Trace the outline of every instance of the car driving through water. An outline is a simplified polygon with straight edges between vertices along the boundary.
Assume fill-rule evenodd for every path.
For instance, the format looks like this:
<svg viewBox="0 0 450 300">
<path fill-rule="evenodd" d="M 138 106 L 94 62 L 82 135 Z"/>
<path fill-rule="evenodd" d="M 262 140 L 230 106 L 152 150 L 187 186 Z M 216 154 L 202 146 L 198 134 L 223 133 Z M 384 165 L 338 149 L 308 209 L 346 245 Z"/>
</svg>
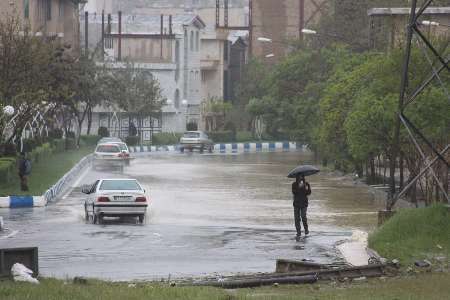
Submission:
<svg viewBox="0 0 450 300">
<path fill-rule="evenodd" d="M 95 169 L 99 167 L 117 167 L 123 170 L 124 165 L 129 164 L 130 156 L 128 149 L 125 143 L 119 143 L 112 142 L 108 143 L 98 144 L 94 152 L 93 167 Z"/>
<path fill-rule="evenodd" d="M 92 220 L 94 224 L 97 223 L 101 224 L 105 217 L 121 217 L 125 216 L 138 217 L 139 223 L 143 223 L 147 212 L 149 201 L 145 191 L 136 179 L 99 179 L 91 186 L 82 189 L 82 192 L 87 195 L 84 206 L 85 210 L 85 216 L 86 220 Z"/>
<path fill-rule="evenodd" d="M 188 150 L 198 149 L 201 152 L 205 151 L 203 150 L 208 150 L 209 152 L 213 152 L 214 146 L 213 141 L 209 139 L 208 135 L 202 131 L 186 131 L 180 140 L 180 149 L 182 152 L 187 149 Z"/>
</svg>

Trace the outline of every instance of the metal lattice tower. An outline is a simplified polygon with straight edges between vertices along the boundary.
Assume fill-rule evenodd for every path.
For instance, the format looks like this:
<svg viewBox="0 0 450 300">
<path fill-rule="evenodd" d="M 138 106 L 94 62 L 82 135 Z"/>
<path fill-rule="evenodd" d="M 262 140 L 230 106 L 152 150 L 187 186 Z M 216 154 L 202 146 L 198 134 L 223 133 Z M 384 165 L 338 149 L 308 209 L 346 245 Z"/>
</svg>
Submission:
<svg viewBox="0 0 450 300">
<path fill-rule="evenodd" d="M 393 158 L 391 161 L 391 177 L 390 187 L 391 197 L 387 204 L 387 209 L 391 210 L 399 198 L 403 196 L 428 170 L 433 177 L 445 198 L 450 202 L 448 193 L 445 189 L 443 184 L 432 167 L 435 163 L 439 161 L 443 162 L 449 172 L 450 164 L 444 156 L 450 147 L 450 143 L 440 149 L 430 141 L 422 131 L 410 120 L 406 114 L 406 109 L 412 102 L 417 101 L 418 96 L 436 79 L 442 88 L 446 97 L 450 104 L 450 94 L 441 74 L 450 72 L 449 60 L 450 56 L 444 57 L 441 53 L 445 53 L 446 49 L 439 51 L 426 36 L 421 29 L 421 25 L 431 25 L 431 21 L 422 21 L 421 18 L 426 9 L 433 3 L 433 0 L 424 0 L 420 8 L 417 0 L 412 0 L 407 35 L 400 95 L 398 105 L 398 116 L 395 130 Z M 419 153 L 422 160 L 420 172 L 411 180 L 400 191 L 396 192 L 395 181 L 395 166 L 399 151 L 400 135 L 400 130 L 401 126 L 405 128 L 411 142 Z M 431 70 L 429 76 L 410 94 L 407 93 L 409 82 L 408 73 L 411 66 L 411 56 L 413 45 L 417 45 L 423 54 L 424 58 L 431 66 Z M 434 157 L 430 157 L 425 154 L 423 147 L 425 147 L 433 153 Z M 449 25 L 441 25 L 444 26 L 450 29 Z M 441 24 L 435 23 L 435 27 Z"/>
</svg>

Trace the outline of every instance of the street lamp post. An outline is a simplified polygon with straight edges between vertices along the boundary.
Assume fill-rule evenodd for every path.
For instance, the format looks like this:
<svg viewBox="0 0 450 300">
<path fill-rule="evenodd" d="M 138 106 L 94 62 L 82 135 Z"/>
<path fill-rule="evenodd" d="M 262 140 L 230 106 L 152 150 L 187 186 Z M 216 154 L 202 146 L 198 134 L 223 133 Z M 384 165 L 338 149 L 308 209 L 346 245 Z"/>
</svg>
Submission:
<svg viewBox="0 0 450 300">
<path fill-rule="evenodd" d="M 187 99 L 183 99 L 181 103 L 184 108 L 185 106 L 185 125 L 187 131 L 188 117 L 188 101 Z"/>
</svg>

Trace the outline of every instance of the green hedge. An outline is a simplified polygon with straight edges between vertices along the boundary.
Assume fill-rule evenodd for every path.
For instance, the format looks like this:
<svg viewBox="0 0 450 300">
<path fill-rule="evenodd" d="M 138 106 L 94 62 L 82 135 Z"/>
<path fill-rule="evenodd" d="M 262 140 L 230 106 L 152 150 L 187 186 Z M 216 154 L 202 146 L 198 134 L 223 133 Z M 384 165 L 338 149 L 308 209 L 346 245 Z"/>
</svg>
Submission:
<svg viewBox="0 0 450 300">
<path fill-rule="evenodd" d="M 109 133 L 108 128 L 102 126 L 98 128 L 98 135 L 102 137 L 109 137 Z"/>
<path fill-rule="evenodd" d="M 215 143 L 229 143 L 234 142 L 235 138 L 235 135 L 233 131 L 215 131 L 213 132 L 207 132 L 208 137 Z"/>
<path fill-rule="evenodd" d="M 183 134 L 181 133 L 154 133 L 152 139 L 152 145 L 173 145 L 178 144 L 180 139 Z"/>
<path fill-rule="evenodd" d="M 57 153 L 65 151 L 65 140 L 63 139 L 53 139 L 50 143 L 53 150 L 53 151 Z"/>
<path fill-rule="evenodd" d="M 82 135 L 80 138 L 80 142 L 82 145 L 89 146 L 93 146 L 97 144 L 98 142 L 102 137 L 98 135 Z"/>
<path fill-rule="evenodd" d="M 14 157 L 0 157 L 0 176 L 2 183 L 8 183 L 12 182 L 15 177 L 17 172 L 16 167 L 16 158 Z"/>
<path fill-rule="evenodd" d="M 36 148 L 28 155 L 32 162 L 36 163 L 40 161 L 40 160 L 49 156 L 53 153 L 53 150 L 50 144 L 48 143 L 46 143 L 41 146 Z"/>
<path fill-rule="evenodd" d="M 65 149 L 68 150 L 72 150 L 77 148 L 76 141 L 74 138 L 66 138 L 65 141 Z"/>
<path fill-rule="evenodd" d="M 140 140 L 139 136 L 130 136 L 126 137 L 126 141 L 125 139 L 127 145 L 130 146 L 136 146 L 140 141 Z"/>
<path fill-rule="evenodd" d="M 255 140 L 254 136 L 253 138 L 253 133 L 249 131 L 238 131 L 236 134 L 236 142 L 240 143 L 256 141 Z"/>
</svg>

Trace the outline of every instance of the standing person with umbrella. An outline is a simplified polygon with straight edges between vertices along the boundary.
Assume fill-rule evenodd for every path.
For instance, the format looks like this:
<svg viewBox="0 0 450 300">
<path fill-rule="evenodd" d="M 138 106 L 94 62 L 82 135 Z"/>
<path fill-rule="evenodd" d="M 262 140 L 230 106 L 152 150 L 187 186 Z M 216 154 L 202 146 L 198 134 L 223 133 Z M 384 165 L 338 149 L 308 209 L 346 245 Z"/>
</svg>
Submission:
<svg viewBox="0 0 450 300">
<path fill-rule="evenodd" d="M 296 181 L 292 183 L 293 202 L 294 210 L 294 217 L 295 225 L 297 233 L 297 241 L 301 235 L 301 228 L 300 221 L 302 221 L 305 233 L 305 236 L 309 234 L 307 219 L 308 197 L 311 193 L 311 189 L 310 184 L 306 181 L 305 176 L 311 175 L 320 171 L 312 166 L 299 166 L 290 172 L 288 176 L 290 178 L 296 178 Z"/>
</svg>

